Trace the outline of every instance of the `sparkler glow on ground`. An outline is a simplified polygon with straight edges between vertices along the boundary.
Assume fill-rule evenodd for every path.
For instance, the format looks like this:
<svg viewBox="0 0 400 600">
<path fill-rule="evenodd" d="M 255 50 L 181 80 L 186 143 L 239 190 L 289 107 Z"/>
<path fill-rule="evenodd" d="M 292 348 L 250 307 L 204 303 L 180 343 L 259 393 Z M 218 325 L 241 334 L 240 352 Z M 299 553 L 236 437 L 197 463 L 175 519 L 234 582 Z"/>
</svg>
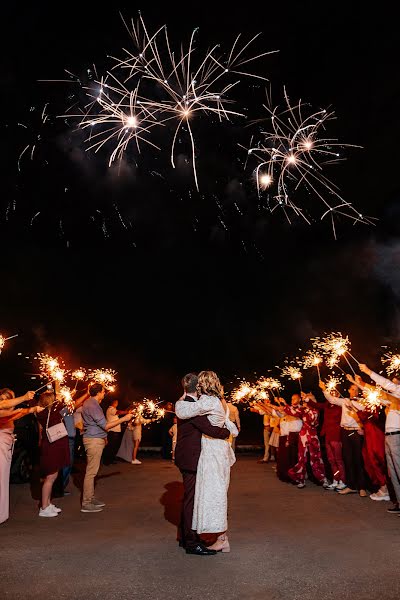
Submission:
<svg viewBox="0 0 400 600">
<path fill-rule="evenodd" d="M 367 218 L 342 197 L 337 186 L 324 175 L 325 166 L 343 161 L 341 151 L 346 147 L 357 147 L 353 145 L 340 143 L 335 139 L 327 137 L 325 133 L 327 122 L 335 118 L 334 112 L 323 109 L 313 110 L 310 106 L 299 101 L 295 104 L 291 104 L 285 88 L 284 93 L 285 107 L 283 111 L 273 106 L 271 97 L 267 93 L 267 102 L 264 106 L 268 113 L 268 127 L 262 133 L 262 139 L 248 149 L 248 155 L 255 158 L 258 162 L 255 172 L 257 189 L 260 196 L 264 194 L 268 196 L 271 212 L 281 207 L 290 223 L 289 208 L 310 224 L 309 218 L 299 204 L 298 192 L 303 187 L 312 198 L 316 198 L 323 207 L 321 220 L 330 216 L 335 237 L 334 215 L 340 215 L 362 223 L 373 224 L 372 218 Z"/>
<path fill-rule="evenodd" d="M 80 117 L 79 127 L 89 130 L 88 148 L 97 151 L 110 141 L 114 146 L 109 158 L 109 166 L 115 159 L 121 159 L 132 141 L 139 153 L 143 143 L 158 148 L 150 138 L 154 128 L 164 127 L 171 121 L 174 131 L 170 144 L 171 163 L 175 168 L 175 146 L 180 132 L 187 133 L 190 142 L 192 163 L 195 182 L 198 190 L 195 140 L 192 123 L 200 115 L 210 126 L 215 120 L 220 121 L 242 116 L 241 112 L 227 108 L 234 102 L 227 95 L 239 82 L 236 76 L 250 76 L 265 80 L 265 78 L 246 72 L 246 65 L 272 52 L 266 52 L 248 58 L 246 51 L 259 34 L 240 46 L 240 34 L 236 39 L 229 53 L 222 54 L 217 43 L 204 56 L 200 56 L 195 44 L 197 29 L 193 31 L 187 49 L 181 44 L 180 52 L 174 52 L 165 24 L 152 35 L 148 31 L 141 16 L 136 24 L 131 20 L 131 25 L 125 23 L 134 45 L 134 51 L 124 50 L 125 58 L 114 58 L 114 64 L 104 77 L 97 78 L 94 86 L 85 88 L 89 102 L 80 115 L 68 113 L 64 117 Z"/>
</svg>

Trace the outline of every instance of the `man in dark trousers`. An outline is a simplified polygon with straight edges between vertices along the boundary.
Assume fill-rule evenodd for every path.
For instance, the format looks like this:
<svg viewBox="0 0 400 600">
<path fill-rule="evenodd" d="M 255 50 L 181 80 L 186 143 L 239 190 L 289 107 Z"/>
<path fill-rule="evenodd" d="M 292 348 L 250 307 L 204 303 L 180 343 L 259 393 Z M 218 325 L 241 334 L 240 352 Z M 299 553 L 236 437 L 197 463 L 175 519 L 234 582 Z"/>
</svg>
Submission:
<svg viewBox="0 0 400 600">
<path fill-rule="evenodd" d="M 180 543 L 186 550 L 186 554 L 207 555 L 214 555 L 216 551 L 208 549 L 200 540 L 196 532 L 192 530 L 192 524 L 196 478 L 197 468 L 201 450 L 201 440 L 202 434 L 219 439 L 227 439 L 229 435 L 229 429 L 212 426 L 207 416 L 199 416 L 184 420 L 178 419 L 177 440 L 175 452 L 175 464 L 180 470 L 183 478 L 184 492 L 181 522 L 181 538 Z M 185 395 L 179 402 L 197 402 L 197 375 L 190 373 L 183 377 L 182 384 Z"/>
</svg>

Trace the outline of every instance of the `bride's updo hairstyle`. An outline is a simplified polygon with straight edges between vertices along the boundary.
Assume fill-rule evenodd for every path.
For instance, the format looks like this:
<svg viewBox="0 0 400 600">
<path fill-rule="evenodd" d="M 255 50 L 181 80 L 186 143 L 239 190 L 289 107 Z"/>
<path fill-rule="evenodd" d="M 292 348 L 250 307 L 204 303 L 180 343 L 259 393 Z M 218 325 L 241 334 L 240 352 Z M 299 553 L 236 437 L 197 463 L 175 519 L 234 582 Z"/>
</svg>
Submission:
<svg viewBox="0 0 400 600">
<path fill-rule="evenodd" d="M 201 371 L 198 376 L 197 391 L 199 396 L 203 394 L 205 395 L 217 397 L 222 400 L 223 396 L 223 389 L 218 377 L 216 373 L 212 371 Z"/>
</svg>

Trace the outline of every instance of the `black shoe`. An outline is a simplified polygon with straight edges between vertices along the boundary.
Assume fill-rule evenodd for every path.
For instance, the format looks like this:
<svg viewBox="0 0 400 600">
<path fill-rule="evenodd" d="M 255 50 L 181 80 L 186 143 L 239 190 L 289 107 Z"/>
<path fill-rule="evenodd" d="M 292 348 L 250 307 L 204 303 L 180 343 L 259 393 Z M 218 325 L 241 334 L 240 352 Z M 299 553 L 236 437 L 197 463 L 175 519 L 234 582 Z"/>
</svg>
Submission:
<svg viewBox="0 0 400 600">
<path fill-rule="evenodd" d="M 186 554 L 203 555 L 214 555 L 218 553 L 214 550 L 211 550 L 202 544 L 201 545 L 200 543 L 195 546 L 187 548 L 186 549 Z"/>
<path fill-rule="evenodd" d="M 178 541 L 179 547 L 186 549 L 186 547 L 184 543 L 180 540 Z"/>
<path fill-rule="evenodd" d="M 387 512 L 393 514 L 400 514 L 400 507 L 396 507 L 397 506 L 387 509 Z"/>
</svg>

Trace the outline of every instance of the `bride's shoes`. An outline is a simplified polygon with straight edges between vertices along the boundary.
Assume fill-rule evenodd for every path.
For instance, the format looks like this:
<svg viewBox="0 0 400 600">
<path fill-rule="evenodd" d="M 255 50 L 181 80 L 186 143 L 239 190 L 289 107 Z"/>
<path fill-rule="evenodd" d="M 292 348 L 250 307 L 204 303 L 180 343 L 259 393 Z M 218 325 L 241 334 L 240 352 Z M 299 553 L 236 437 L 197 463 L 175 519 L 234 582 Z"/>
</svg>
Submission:
<svg viewBox="0 0 400 600">
<path fill-rule="evenodd" d="M 218 537 L 215 543 L 208 547 L 208 549 L 227 553 L 230 552 L 230 546 L 228 538 L 229 537 L 225 534 L 219 536 Z"/>
</svg>

